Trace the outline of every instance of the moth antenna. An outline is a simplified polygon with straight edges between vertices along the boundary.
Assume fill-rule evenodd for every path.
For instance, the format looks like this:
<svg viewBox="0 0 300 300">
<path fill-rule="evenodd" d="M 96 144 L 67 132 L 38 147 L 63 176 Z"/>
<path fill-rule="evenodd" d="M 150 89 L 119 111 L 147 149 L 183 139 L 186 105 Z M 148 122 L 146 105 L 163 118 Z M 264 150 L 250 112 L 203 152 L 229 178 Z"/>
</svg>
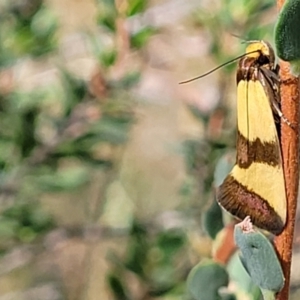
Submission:
<svg viewBox="0 0 300 300">
<path fill-rule="evenodd" d="M 249 54 L 254 53 L 260 51 L 258 50 L 253 50 L 255 51 L 248 52 L 234 58 L 220 65 L 205 73 L 196 77 L 183 81 L 179 82 L 179 84 L 183 84 L 191 82 L 204 77 L 211 74 L 212 73 L 221 68 L 234 62 L 239 59 L 248 55 Z"/>
</svg>

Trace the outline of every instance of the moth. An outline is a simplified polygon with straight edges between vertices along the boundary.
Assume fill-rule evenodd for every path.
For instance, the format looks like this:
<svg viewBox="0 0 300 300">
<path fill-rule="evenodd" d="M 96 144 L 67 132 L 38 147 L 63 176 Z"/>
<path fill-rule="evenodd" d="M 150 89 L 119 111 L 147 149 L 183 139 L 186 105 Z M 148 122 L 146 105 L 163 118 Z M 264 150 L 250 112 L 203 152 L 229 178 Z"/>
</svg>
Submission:
<svg viewBox="0 0 300 300">
<path fill-rule="evenodd" d="M 283 230 L 286 222 L 286 199 L 285 180 L 283 171 L 280 138 L 279 121 L 281 117 L 289 124 L 280 111 L 280 85 L 278 77 L 279 67 L 275 63 L 275 54 L 270 44 L 264 41 L 250 41 L 247 46 L 245 55 L 239 59 L 237 71 L 237 128 L 236 163 L 231 171 L 217 190 L 216 198 L 219 204 L 226 210 L 240 219 L 250 216 L 252 223 L 256 226 L 277 235 Z"/>
</svg>

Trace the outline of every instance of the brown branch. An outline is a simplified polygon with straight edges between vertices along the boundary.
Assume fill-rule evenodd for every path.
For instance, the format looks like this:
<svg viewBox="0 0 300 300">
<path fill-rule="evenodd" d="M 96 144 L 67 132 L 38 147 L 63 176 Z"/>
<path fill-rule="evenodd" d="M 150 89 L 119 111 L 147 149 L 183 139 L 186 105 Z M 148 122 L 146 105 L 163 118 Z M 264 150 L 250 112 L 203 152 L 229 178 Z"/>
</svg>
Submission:
<svg viewBox="0 0 300 300">
<path fill-rule="evenodd" d="M 290 65 L 286 62 L 280 62 L 281 72 L 280 71 L 281 82 L 281 102 L 282 112 L 291 123 L 295 125 L 293 128 L 282 122 L 281 127 L 281 143 L 283 159 L 283 163 L 286 187 L 287 201 L 287 221 L 285 229 L 279 236 L 275 238 L 275 248 L 282 266 L 285 279 L 285 284 L 283 289 L 277 296 L 276 300 L 284 300 L 289 299 L 290 273 L 295 222 L 297 203 L 299 176 L 299 102 L 299 79 L 294 77 L 290 73 Z M 285 0 L 278 0 L 277 3 L 279 10 Z"/>
</svg>

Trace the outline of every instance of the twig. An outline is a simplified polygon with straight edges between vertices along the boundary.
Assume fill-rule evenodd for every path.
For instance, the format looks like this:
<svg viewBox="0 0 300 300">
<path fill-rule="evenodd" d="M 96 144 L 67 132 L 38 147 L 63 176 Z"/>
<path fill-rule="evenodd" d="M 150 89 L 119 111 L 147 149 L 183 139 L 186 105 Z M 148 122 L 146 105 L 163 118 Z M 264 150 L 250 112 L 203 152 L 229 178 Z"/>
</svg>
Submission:
<svg viewBox="0 0 300 300">
<path fill-rule="evenodd" d="M 280 62 L 281 72 L 281 96 L 282 112 L 292 124 L 295 124 L 294 128 L 282 123 L 281 130 L 281 143 L 283 159 L 283 163 L 286 186 L 287 202 L 287 221 L 285 229 L 279 236 L 275 238 L 275 248 L 282 266 L 285 278 L 285 284 L 283 290 L 279 292 L 276 298 L 278 300 L 284 300 L 289 299 L 290 273 L 292 254 L 295 221 L 297 205 L 299 174 L 299 102 L 299 79 L 294 77 L 290 73 L 289 64 L 286 62 Z M 279 10 L 285 0 L 278 0 L 277 3 Z"/>
</svg>

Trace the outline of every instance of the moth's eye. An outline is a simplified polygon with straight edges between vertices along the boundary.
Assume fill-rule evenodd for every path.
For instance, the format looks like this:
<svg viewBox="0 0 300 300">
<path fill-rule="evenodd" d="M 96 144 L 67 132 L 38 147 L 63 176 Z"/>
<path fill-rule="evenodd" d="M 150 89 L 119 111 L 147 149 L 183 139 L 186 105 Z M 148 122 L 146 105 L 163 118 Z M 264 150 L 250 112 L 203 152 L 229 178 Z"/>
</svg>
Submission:
<svg viewBox="0 0 300 300">
<path fill-rule="evenodd" d="M 268 56 L 261 54 L 258 59 L 259 64 L 263 65 L 264 64 L 269 64 L 270 62 L 269 56 Z"/>
</svg>

